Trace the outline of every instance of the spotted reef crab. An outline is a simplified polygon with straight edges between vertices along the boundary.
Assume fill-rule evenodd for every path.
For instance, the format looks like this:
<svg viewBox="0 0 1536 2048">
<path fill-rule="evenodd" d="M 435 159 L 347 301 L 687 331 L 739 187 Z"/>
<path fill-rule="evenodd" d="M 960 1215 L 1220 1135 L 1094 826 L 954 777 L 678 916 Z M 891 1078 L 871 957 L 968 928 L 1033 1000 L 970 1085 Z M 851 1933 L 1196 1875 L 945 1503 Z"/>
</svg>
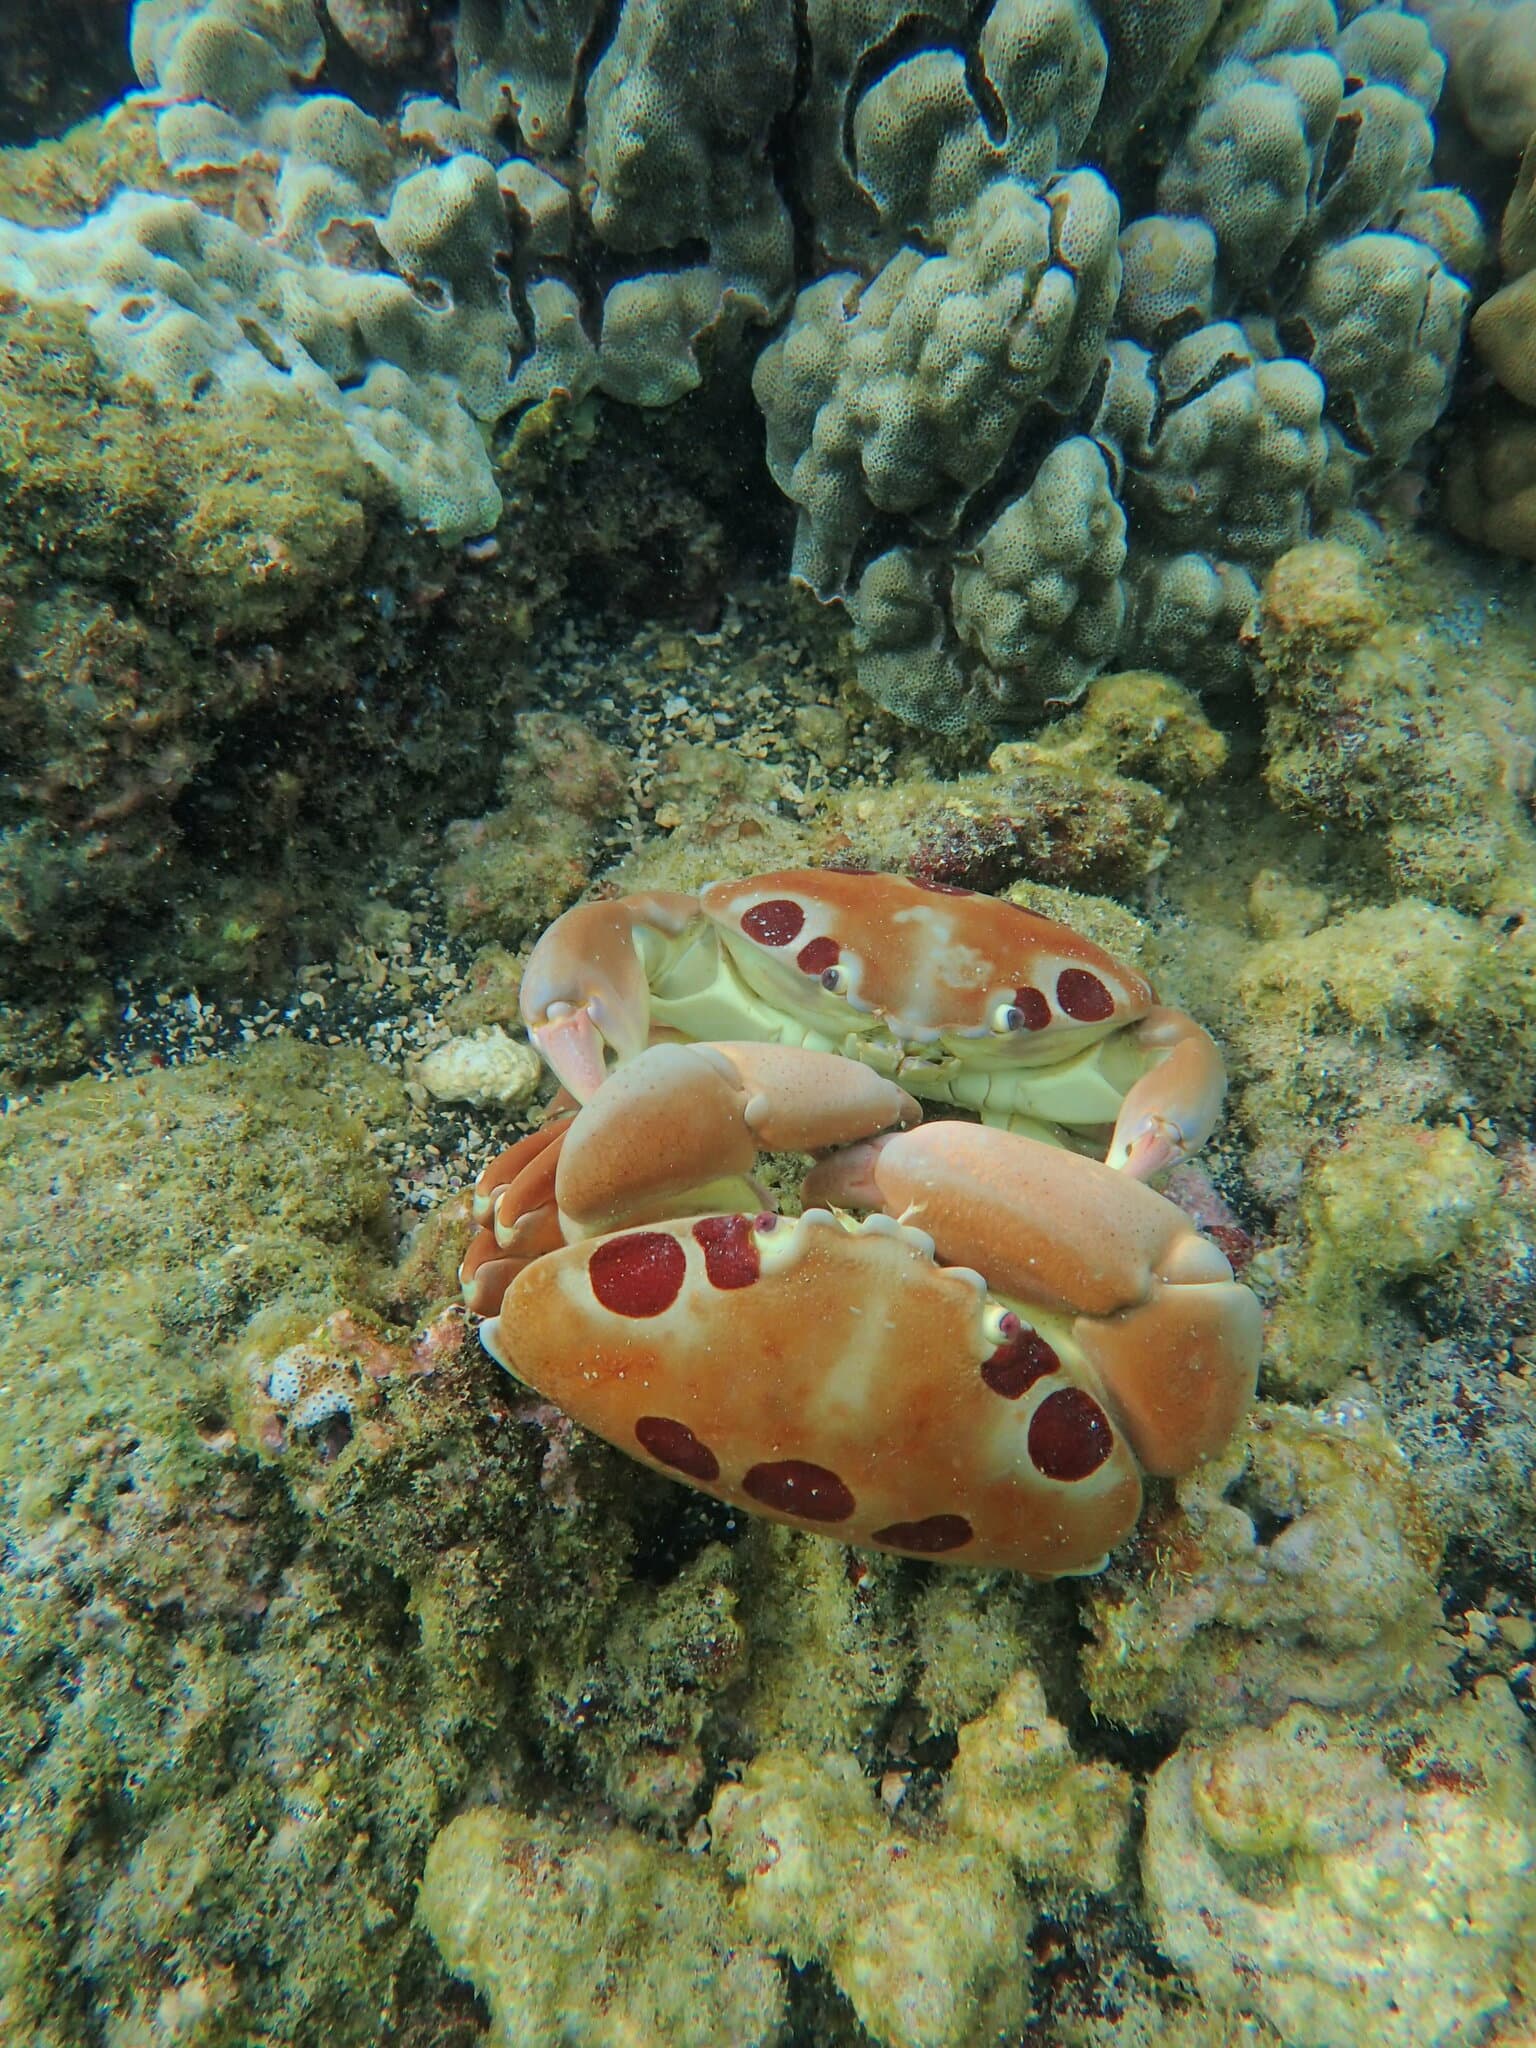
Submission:
<svg viewBox="0 0 1536 2048">
<path fill-rule="evenodd" d="M 1177 1476 L 1224 1443 L 1252 1397 L 1261 1313 L 1217 1247 L 1138 1176 L 1200 1144 L 1221 1103 L 1221 1056 L 1189 1018 L 1157 1009 L 1145 981 L 1072 932 L 988 897 L 928 891 L 888 876 L 794 872 L 681 895 L 630 897 L 569 910 L 535 946 L 523 987 L 531 1036 L 581 1104 L 499 1155 L 474 1188 L 478 1232 L 463 1265 L 464 1292 L 491 1356 L 590 1428 L 665 1473 L 765 1516 L 903 1554 L 1052 1575 L 1095 1570 L 1140 1516 L 1142 1474 Z M 774 1215 L 751 1175 L 761 1150 L 815 1152 L 801 1218 Z M 923 1122 L 915 1092 L 973 1107 L 996 1123 Z M 1112 1124 L 1111 1165 L 1066 1149 Z M 724 1024 L 753 1028 L 749 1039 L 675 1042 Z"/>
<path fill-rule="evenodd" d="M 488 1166 L 475 1191 L 478 1232 L 461 1274 L 491 1355 L 581 1422 L 654 1467 L 748 1510 L 897 1553 L 1050 1575 L 1095 1570 L 1140 1514 L 1142 1474 L 1178 1475 L 1223 1444 L 1251 1399 L 1261 1337 L 1258 1303 L 1181 1211 L 1136 1177 L 1203 1138 L 1221 1098 L 1220 1055 L 1191 1021 L 1156 1009 L 1145 982 L 1069 931 L 981 896 L 940 897 L 936 922 L 910 916 L 931 893 L 888 877 L 797 874 L 583 907 L 558 921 L 536 947 L 523 988 L 532 1035 L 583 1106 L 520 1141 Z M 760 1150 L 816 1153 L 799 1218 L 775 1215 L 750 1175 Z M 1081 1133 L 1113 1123 L 1118 1170 L 1028 1132 Z M 1009 1123 L 922 1122 L 915 1087 Z M 644 1043 L 729 1018 L 762 1026 L 750 1040 Z M 767 969 L 716 937 L 732 921 L 779 958 Z M 1051 1011 L 1039 1024 L 1002 1017 L 1034 993 Z M 900 949 L 919 984 L 890 1001 Z M 1020 1084 L 997 1055 L 1022 1048 Z M 1059 1025 L 1054 1063 L 1039 1055 Z"/>
<path fill-rule="evenodd" d="M 888 875 L 834 871 L 786 871 L 710 886 L 696 896 L 659 891 L 580 905 L 556 920 L 535 945 L 523 977 L 520 1001 L 530 1037 L 577 1102 L 589 1101 L 603 1081 L 608 1057 L 631 1058 L 656 1034 L 706 1040 L 761 1040 L 838 1052 L 898 1079 L 911 1094 L 976 1112 L 984 1121 L 1058 1142 L 1080 1142 L 1078 1134 L 1111 1131 L 1106 1163 L 1145 1179 L 1204 1143 L 1219 1113 L 1225 1077 L 1216 1045 L 1185 1013 L 1158 1006 L 1148 981 L 1080 935 L 1035 913 L 988 896 Z"/>
</svg>

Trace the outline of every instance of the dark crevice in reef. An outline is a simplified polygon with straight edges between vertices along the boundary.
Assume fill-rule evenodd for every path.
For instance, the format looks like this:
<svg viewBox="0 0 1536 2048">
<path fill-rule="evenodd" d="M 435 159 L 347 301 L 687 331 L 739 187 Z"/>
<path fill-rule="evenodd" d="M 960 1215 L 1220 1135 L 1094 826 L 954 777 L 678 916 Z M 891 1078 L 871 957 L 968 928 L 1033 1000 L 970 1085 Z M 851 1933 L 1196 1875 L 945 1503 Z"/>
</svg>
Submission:
<svg viewBox="0 0 1536 2048">
<path fill-rule="evenodd" d="M 592 75 L 613 41 L 623 7 L 623 0 L 604 0 L 578 53 L 572 100 L 572 135 L 581 137 L 585 131 L 587 95 Z"/>
<path fill-rule="evenodd" d="M 815 229 L 808 198 L 803 195 L 800 171 L 800 118 L 809 92 L 812 75 L 812 46 L 805 0 L 793 0 L 793 22 L 795 58 L 789 103 L 772 118 L 767 132 L 766 161 L 768 172 L 789 216 L 793 241 L 793 278 L 796 284 L 814 276 L 817 270 Z M 794 289 L 792 285 L 788 303 L 793 306 Z"/>
<path fill-rule="evenodd" d="M 667 1498 L 658 1504 L 655 1514 L 636 1518 L 634 1550 L 631 1559 L 631 1573 L 637 1582 L 658 1587 L 672 1582 L 710 1543 L 737 1544 L 748 1530 L 750 1520 L 741 1510 L 681 1487 L 667 1486 Z"/>
<path fill-rule="evenodd" d="M 0 147 L 23 145 L 61 134 L 76 122 L 100 111 L 135 85 L 128 50 L 129 0 L 54 0 L 47 7 L 13 0 L 0 11 Z"/>
</svg>

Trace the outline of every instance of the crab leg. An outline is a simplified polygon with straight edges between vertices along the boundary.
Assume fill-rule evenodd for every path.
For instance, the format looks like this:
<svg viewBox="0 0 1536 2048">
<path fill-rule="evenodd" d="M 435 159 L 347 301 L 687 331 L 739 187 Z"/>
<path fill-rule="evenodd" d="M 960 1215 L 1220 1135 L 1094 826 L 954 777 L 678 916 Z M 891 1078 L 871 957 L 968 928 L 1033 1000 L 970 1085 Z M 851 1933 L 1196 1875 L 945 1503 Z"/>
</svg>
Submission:
<svg viewBox="0 0 1536 2048">
<path fill-rule="evenodd" d="M 1225 1256 L 1173 1204 L 1139 1182 L 1073 1154 L 979 1124 L 936 1123 L 858 1145 L 817 1167 L 806 1182 L 805 1200 L 881 1209 L 930 1234 L 940 1258 L 975 1265 L 999 1294 L 1045 1313 L 1075 1313 L 1074 1338 L 1102 1378 L 1105 1396 L 1144 1468 L 1160 1477 L 1183 1472 L 1226 1441 L 1252 1396 L 1261 1341 L 1261 1313 L 1254 1295 L 1234 1282 Z"/>
<path fill-rule="evenodd" d="M 1150 1055 L 1157 1061 L 1126 1091 L 1105 1163 L 1137 1180 L 1145 1180 L 1199 1149 L 1216 1124 L 1225 1091 L 1225 1071 L 1220 1052 L 1208 1034 L 1182 1011 L 1155 1007 L 1126 1033 L 1127 1049 L 1141 1059 Z"/>
<path fill-rule="evenodd" d="M 497 1155 L 482 1171 L 472 1191 L 472 1215 L 477 1225 L 490 1226 L 505 1191 L 518 1209 L 536 1206 L 533 1190 L 547 1176 L 547 1192 L 552 1195 L 553 1173 L 558 1151 L 552 1149 L 571 1120 L 569 1115 L 539 1127 Z"/>
<path fill-rule="evenodd" d="M 653 934 L 675 942 L 699 916 L 696 898 L 677 892 L 660 891 L 575 906 L 560 917 L 541 935 L 530 956 L 521 982 L 520 1003 L 529 1038 L 573 1097 L 584 1104 L 593 1097 L 605 1079 L 605 1048 L 611 1047 L 621 1062 L 645 1048 L 650 1026 L 650 976 L 644 935 Z"/>
<path fill-rule="evenodd" d="M 525 1136 L 490 1162 L 475 1184 L 471 1209 L 479 1227 L 458 1272 L 466 1305 L 476 1314 L 495 1315 L 508 1284 L 528 1262 L 564 1244 L 555 1203 L 554 1187 L 557 1162 L 572 1118 L 568 1114 Z"/>
<path fill-rule="evenodd" d="M 906 1092 L 876 1072 L 827 1053 L 753 1042 L 709 1045 L 659 1044 L 617 1069 L 577 1118 L 559 1157 L 554 1189 L 566 1237 L 574 1240 L 648 1218 L 736 1205 L 765 1206 L 749 1174 L 762 1150 L 818 1151 L 917 1123 L 921 1108 Z"/>
</svg>

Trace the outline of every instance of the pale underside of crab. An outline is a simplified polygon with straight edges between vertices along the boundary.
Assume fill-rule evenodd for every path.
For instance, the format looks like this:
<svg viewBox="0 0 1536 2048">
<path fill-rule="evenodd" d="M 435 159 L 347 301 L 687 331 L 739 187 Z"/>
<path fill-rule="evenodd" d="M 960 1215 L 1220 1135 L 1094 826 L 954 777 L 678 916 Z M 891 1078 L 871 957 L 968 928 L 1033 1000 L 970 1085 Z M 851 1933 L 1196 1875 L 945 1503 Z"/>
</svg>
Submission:
<svg viewBox="0 0 1536 2048">
<path fill-rule="evenodd" d="M 1221 1057 L 1208 1035 L 1181 1011 L 1160 1007 L 1147 980 L 1070 929 L 998 899 L 880 874 L 786 871 L 708 887 L 697 896 L 657 891 L 578 906 L 554 922 L 535 945 L 522 980 L 522 1010 L 531 1038 L 577 1102 L 591 1101 L 610 1066 L 632 1059 L 656 1038 L 761 1041 L 840 1053 L 895 1079 L 913 1095 L 973 1112 L 989 1124 L 1103 1155 L 1110 1166 L 1144 1179 L 1198 1148 L 1216 1122 L 1225 1085 Z"/>
<path fill-rule="evenodd" d="M 951 1120 L 919 1126 L 920 1106 L 889 1078 L 813 1046 L 660 1043 L 618 1065 L 582 1110 L 524 1139 L 487 1168 L 475 1193 L 479 1232 L 461 1274 L 492 1356 L 580 1422 L 653 1467 L 753 1513 L 897 1553 L 1048 1576 L 1095 1570 L 1137 1521 L 1144 1474 L 1178 1475 L 1223 1444 L 1251 1400 L 1260 1344 L 1259 1304 L 1179 1209 L 1129 1175 L 1019 1133 Z M 761 1149 L 818 1153 L 798 1219 L 770 1214 L 749 1174 Z"/>
</svg>

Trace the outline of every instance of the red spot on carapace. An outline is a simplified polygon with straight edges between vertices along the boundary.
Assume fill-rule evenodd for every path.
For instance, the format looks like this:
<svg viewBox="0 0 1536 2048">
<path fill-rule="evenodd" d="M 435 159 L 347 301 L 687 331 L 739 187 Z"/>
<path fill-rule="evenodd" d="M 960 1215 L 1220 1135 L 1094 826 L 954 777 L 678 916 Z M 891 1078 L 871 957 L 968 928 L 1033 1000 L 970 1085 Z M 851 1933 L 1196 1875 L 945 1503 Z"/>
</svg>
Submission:
<svg viewBox="0 0 1536 2048">
<path fill-rule="evenodd" d="M 1062 1481 L 1078 1481 L 1094 1473 L 1110 1456 L 1114 1442 L 1112 1426 L 1098 1403 L 1082 1389 L 1067 1387 L 1047 1395 L 1031 1419 L 1027 1442 L 1031 1459 L 1043 1476 Z"/>
<path fill-rule="evenodd" d="M 935 1514 L 919 1520 L 894 1523 L 874 1532 L 871 1541 L 919 1554 L 937 1554 L 956 1550 L 971 1541 L 974 1533 L 972 1526 L 965 1517 L 954 1514 Z"/>
<path fill-rule="evenodd" d="M 1023 986 L 1014 991 L 1014 1005 L 1019 1011 L 1023 1020 L 1024 1028 L 1032 1032 L 1044 1029 L 1052 1022 L 1052 1015 L 1048 999 L 1041 990 L 1031 986 Z"/>
<path fill-rule="evenodd" d="M 1058 976 L 1056 986 L 1057 1003 L 1064 1014 L 1076 1022 L 1091 1023 L 1106 1021 L 1115 1014 L 1115 1000 L 1110 990 L 1096 974 L 1082 968 L 1065 968 Z"/>
<path fill-rule="evenodd" d="M 712 1451 L 684 1424 L 674 1419 L 656 1416 L 641 1416 L 635 1423 L 635 1435 L 642 1448 L 659 1462 L 700 1482 L 713 1482 L 719 1475 L 718 1461 Z"/>
<path fill-rule="evenodd" d="M 766 946 L 778 948 L 790 944 L 798 937 L 805 923 L 805 914 L 801 906 L 791 899 L 771 899 L 750 908 L 742 914 L 740 921 L 743 932 L 750 938 Z"/>
<path fill-rule="evenodd" d="M 830 1523 L 845 1520 L 854 1513 L 856 1502 L 852 1492 L 835 1472 L 805 1460 L 784 1460 L 757 1464 L 748 1471 L 742 1482 L 743 1491 L 760 1504 L 807 1520 Z"/>
<path fill-rule="evenodd" d="M 1006 1332 L 1002 1343 L 981 1365 L 981 1378 L 991 1390 L 1007 1400 L 1019 1399 L 1038 1379 L 1060 1370 L 1060 1359 L 1050 1344 L 1036 1332 L 1021 1325 L 1014 1330 Z"/>
<path fill-rule="evenodd" d="M 588 1264 L 588 1278 L 598 1302 L 612 1313 L 630 1317 L 647 1317 L 661 1314 L 678 1298 L 686 1275 L 686 1256 L 681 1244 L 668 1233 L 642 1231 L 604 1240 L 595 1246 Z"/>
<path fill-rule="evenodd" d="M 810 940 L 796 956 L 796 963 L 800 970 L 810 976 L 817 976 L 836 964 L 840 957 L 840 946 L 832 938 L 823 936 Z"/>
<path fill-rule="evenodd" d="M 741 1214 L 699 1218 L 693 1225 L 693 1235 L 704 1251 L 706 1274 L 711 1284 L 722 1291 L 752 1285 L 760 1277 L 760 1262 L 751 1220 Z"/>
</svg>

